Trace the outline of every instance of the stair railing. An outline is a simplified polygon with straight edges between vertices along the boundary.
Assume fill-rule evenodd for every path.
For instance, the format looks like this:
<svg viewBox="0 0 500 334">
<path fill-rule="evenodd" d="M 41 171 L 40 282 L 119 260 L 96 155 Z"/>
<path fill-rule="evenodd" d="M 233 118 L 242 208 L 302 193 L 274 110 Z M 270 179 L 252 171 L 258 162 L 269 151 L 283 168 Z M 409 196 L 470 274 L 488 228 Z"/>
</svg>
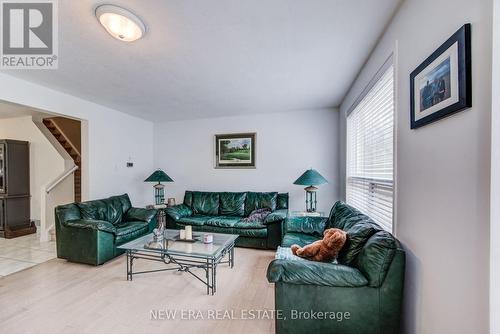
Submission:
<svg viewBox="0 0 500 334">
<path fill-rule="evenodd" d="M 56 197 L 58 190 L 63 191 L 65 190 L 61 188 L 61 184 L 79 168 L 77 165 L 74 165 L 68 169 L 61 174 L 53 181 L 47 184 L 44 189 L 41 193 L 41 210 L 40 233 L 40 240 L 45 241 L 49 240 L 49 233 L 51 229 L 55 227 L 54 207 L 54 203 L 59 201 L 54 201 L 54 197 Z"/>
<path fill-rule="evenodd" d="M 75 172 L 79 167 L 76 165 L 73 166 L 73 167 L 66 171 L 61 175 L 46 188 L 45 192 L 48 194 L 59 184 L 63 181 L 69 176 Z"/>
</svg>

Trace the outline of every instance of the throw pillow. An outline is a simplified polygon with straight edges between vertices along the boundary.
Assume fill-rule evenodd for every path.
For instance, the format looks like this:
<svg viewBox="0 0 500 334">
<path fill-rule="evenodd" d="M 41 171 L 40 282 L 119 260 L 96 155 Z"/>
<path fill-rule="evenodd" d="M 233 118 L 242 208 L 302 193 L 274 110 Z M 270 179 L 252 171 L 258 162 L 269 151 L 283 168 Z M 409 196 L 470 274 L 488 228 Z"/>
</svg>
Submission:
<svg viewBox="0 0 500 334">
<path fill-rule="evenodd" d="M 268 215 L 272 212 L 271 209 L 267 208 L 264 208 L 260 209 L 256 209 L 252 211 L 248 217 L 242 219 L 241 221 L 244 222 L 263 222 Z"/>
</svg>

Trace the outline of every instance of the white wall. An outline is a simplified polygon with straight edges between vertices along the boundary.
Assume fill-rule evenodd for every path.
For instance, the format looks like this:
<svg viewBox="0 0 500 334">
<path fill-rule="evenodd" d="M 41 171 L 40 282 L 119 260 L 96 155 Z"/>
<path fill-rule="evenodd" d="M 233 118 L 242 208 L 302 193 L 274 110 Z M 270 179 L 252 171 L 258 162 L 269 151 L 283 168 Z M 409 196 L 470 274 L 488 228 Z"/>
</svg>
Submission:
<svg viewBox="0 0 500 334">
<path fill-rule="evenodd" d="M 500 319 L 497 314 L 500 314 L 500 203 L 500 119 L 498 113 L 500 109 L 500 7 L 500 0 L 494 0 L 493 40 L 492 98 L 491 143 L 491 193 L 490 206 L 491 210 L 490 225 L 490 333 L 500 333 Z"/>
<path fill-rule="evenodd" d="M 40 195 L 42 187 L 55 179 L 60 174 L 64 171 L 65 166 L 65 162 L 63 158 L 52 145 L 33 122 L 31 116 L 25 116 L 16 118 L 0 119 L 0 139 L 10 139 L 26 141 L 30 141 L 30 182 L 31 204 L 31 218 L 35 220 L 40 220 Z"/>
<path fill-rule="evenodd" d="M 396 95 L 397 119 L 396 124 L 397 146 L 396 153 L 397 191 L 396 234 L 407 250 L 407 261 L 404 308 L 404 333 L 488 333 L 489 313 L 489 217 L 491 78 L 492 1 L 448 0 L 405 0 L 341 106 L 341 114 L 346 112 L 378 69 L 391 54 L 395 52 L 397 91 Z M 473 108 L 416 130 L 409 129 L 409 75 L 418 65 L 464 24 L 472 23 Z M 345 120 L 341 115 L 341 130 L 345 135 Z M 342 172 L 342 181 L 345 182 L 345 168 Z M 345 152 L 345 139 L 341 149 Z"/>
<path fill-rule="evenodd" d="M 305 170 L 312 167 L 317 169 L 330 183 L 320 186 L 318 209 L 328 213 L 333 203 L 339 198 L 338 165 L 338 110 L 312 110 L 282 113 L 169 122 L 155 124 L 155 166 L 164 170 L 176 182 L 166 185 L 166 197 L 175 197 L 178 202 L 182 202 L 185 190 L 218 191 L 277 191 L 290 193 L 290 207 L 294 210 L 303 210 L 305 206 L 303 186 L 297 186 L 292 184 Z M 214 135 L 218 134 L 252 132 L 257 132 L 256 169 L 214 169 Z"/>
<path fill-rule="evenodd" d="M 93 199 L 128 192 L 131 197 L 133 205 L 141 206 L 153 202 L 152 189 L 142 181 L 153 171 L 153 123 L 104 107 L 100 105 L 4 74 L 0 74 L 0 100 L 16 103 L 62 115 L 73 117 L 85 120 L 82 124 L 82 155 L 89 158 L 83 161 L 82 174 L 82 193 L 84 199 Z M 126 168 L 126 163 L 130 157 L 134 163 L 134 168 Z"/>
</svg>

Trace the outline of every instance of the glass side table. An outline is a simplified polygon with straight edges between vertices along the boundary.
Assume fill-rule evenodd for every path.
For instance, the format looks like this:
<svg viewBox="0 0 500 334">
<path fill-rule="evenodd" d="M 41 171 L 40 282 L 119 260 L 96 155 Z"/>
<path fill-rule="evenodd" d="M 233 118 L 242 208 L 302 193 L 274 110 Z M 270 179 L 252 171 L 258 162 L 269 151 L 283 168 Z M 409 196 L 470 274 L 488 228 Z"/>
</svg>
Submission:
<svg viewBox="0 0 500 334">
<path fill-rule="evenodd" d="M 300 211 L 290 211 L 292 212 L 288 215 L 291 217 L 326 217 L 325 212 L 318 211 L 314 212 Z"/>
</svg>

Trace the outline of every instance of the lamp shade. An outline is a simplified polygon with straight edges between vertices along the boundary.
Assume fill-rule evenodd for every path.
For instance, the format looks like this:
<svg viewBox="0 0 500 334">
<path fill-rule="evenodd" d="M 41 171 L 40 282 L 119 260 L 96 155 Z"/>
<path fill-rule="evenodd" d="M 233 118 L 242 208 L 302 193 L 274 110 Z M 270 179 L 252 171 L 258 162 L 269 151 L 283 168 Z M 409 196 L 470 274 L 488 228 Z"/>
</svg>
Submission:
<svg viewBox="0 0 500 334">
<path fill-rule="evenodd" d="M 172 180 L 165 172 L 160 169 L 158 169 L 149 176 L 144 182 L 173 182 L 173 178 Z"/>
<path fill-rule="evenodd" d="M 300 176 L 293 184 L 300 185 L 313 186 L 328 183 L 328 181 L 319 173 L 317 171 L 313 169 L 309 169 Z"/>
</svg>

